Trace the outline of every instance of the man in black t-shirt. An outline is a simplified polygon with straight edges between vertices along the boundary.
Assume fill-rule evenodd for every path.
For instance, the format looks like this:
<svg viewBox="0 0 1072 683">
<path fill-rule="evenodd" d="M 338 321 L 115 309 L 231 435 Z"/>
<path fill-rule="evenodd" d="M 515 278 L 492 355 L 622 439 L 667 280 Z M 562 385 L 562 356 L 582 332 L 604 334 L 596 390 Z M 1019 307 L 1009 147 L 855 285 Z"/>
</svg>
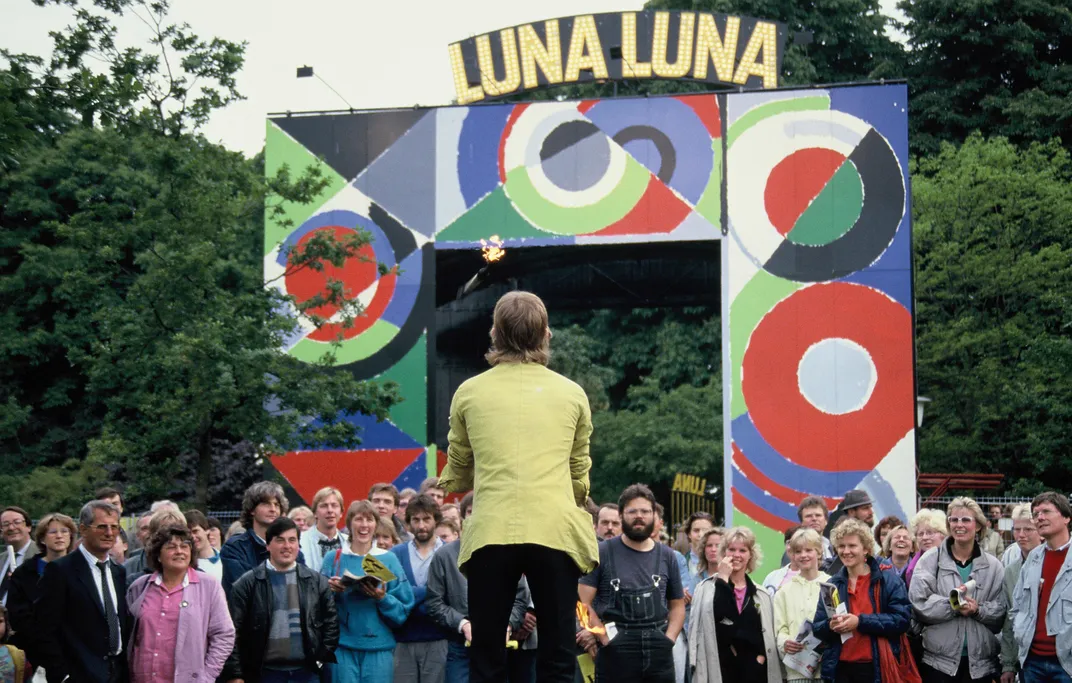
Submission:
<svg viewBox="0 0 1072 683">
<path fill-rule="evenodd" d="M 683 587 L 676 559 L 670 549 L 651 540 L 655 519 L 655 499 L 649 488 L 636 483 L 624 490 L 619 500 L 623 535 L 600 543 L 598 568 L 580 579 L 578 591 L 581 601 L 588 607 L 593 630 L 603 627 L 606 632 L 595 635 L 600 646 L 596 659 L 596 680 L 617 683 L 674 683 L 675 676 L 672 647 L 684 624 L 685 611 Z M 590 640 L 581 646 L 592 646 Z"/>
</svg>

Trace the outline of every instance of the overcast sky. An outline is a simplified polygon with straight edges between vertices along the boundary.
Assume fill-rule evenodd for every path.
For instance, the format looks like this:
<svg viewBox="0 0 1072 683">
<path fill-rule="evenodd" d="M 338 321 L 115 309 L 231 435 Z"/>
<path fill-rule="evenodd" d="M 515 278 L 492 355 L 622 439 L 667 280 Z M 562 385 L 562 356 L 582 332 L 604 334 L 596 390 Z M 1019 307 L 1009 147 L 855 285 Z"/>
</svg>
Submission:
<svg viewBox="0 0 1072 683">
<path fill-rule="evenodd" d="M 317 79 L 295 79 L 295 67 L 309 64 L 356 109 L 448 104 L 454 95 L 447 45 L 452 42 L 503 27 L 559 16 L 640 9 L 644 0 L 542 0 L 528 3 L 515 0 L 314 0 L 300 4 L 294 0 L 173 0 L 173 20 L 188 22 L 200 36 L 248 41 L 246 64 L 239 77 L 239 89 L 248 99 L 216 114 L 204 132 L 211 139 L 251 155 L 263 148 L 265 114 L 272 112 L 346 108 L 344 101 Z M 0 0 L 3 18 L 0 24 L 0 47 L 45 56 L 52 50 L 48 32 L 68 24 L 70 12 L 60 7 L 39 8 L 27 0 Z M 149 32 L 136 18 L 125 18 L 119 22 L 121 39 L 128 43 L 144 42 Z M 883 0 L 882 5 L 889 11 L 895 2 Z"/>
</svg>

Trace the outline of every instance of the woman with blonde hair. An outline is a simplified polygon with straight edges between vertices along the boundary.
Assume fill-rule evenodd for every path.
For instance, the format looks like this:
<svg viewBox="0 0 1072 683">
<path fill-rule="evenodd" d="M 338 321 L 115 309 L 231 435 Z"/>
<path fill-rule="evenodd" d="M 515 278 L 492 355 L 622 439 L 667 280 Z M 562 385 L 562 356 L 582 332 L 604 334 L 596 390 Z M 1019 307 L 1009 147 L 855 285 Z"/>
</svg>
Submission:
<svg viewBox="0 0 1072 683">
<path fill-rule="evenodd" d="M 889 560 L 898 576 L 904 579 L 909 563 L 918 548 L 916 541 L 907 527 L 902 524 L 891 528 L 887 531 L 882 548 L 882 556 Z"/>
<path fill-rule="evenodd" d="M 999 662 L 1000 644 L 998 637 L 1007 609 L 1004 588 L 1004 568 L 996 557 L 983 550 L 979 537 L 986 528 L 986 518 L 980 506 L 972 498 L 958 497 L 949 504 L 947 515 L 951 535 L 939 546 L 926 552 L 917 564 L 909 592 L 915 617 L 923 626 L 922 639 L 923 648 L 922 673 L 927 683 L 941 683 L 954 680 L 989 681 L 1001 674 Z M 957 607 L 952 604 L 951 593 L 958 590 L 964 591 Z"/>
<path fill-rule="evenodd" d="M 908 644 L 904 636 L 908 629 L 911 607 L 904 583 L 891 571 L 882 571 L 879 562 L 873 555 L 874 541 L 870 527 L 859 520 L 849 518 L 831 531 L 831 541 L 844 567 L 829 580 L 837 592 L 840 603 L 846 605 L 847 613 L 830 615 L 822 600 L 818 601 L 813 624 L 813 633 L 827 644 L 822 656 L 821 678 L 839 683 L 883 683 L 880 648 L 889 647 L 894 658 L 901 661 Z"/>
<path fill-rule="evenodd" d="M 712 683 L 724 680 L 740 683 L 780 683 L 782 679 L 777 647 L 774 635 L 774 618 L 772 598 L 748 576 L 761 563 L 762 555 L 753 532 L 746 527 L 734 527 L 724 535 L 719 549 L 720 557 L 716 576 L 701 581 L 693 598 L 693 611 L 688 639 L 690 660 L 693 664 L 693 683 Z"/>
<path fill-rule="evenodd" d="M 911 533 L 915 537 L 918 550 L 909 563 L 904 574 L 905 586 L 910 586 L 915 567 L 922 556 L 926 551 L 938 546 L 948 535 L 946 516 L 943 511 L 929 508 L 923 508 L 911 520 L 909 526 Z"/>
<path fill-rule="evenodd" d="M 789 542 L 789 552 L 800 572 L 776 592 L 774 599 L 774 619 L 777 645 L 780 655 L 797 654 L 805 648 L 796 638 L 804 623 L 813 620 L 820 592 L 820 584 L 829 580 L 829 575 L 819 570 L 819 565 L 823 551 L 821 536 L 810 527 L 795 531 Z M 784 676 L 789 683 L 819 678 L 819 670 L 810 673 L 783 666 Z"/>
<path fill-rule="evenodd" d="M 335 652 L 337 662 L 328 666 L 328 674 L 321 678 L 336 683 L 349 683 L 355 681 L 392 681 L 394 676 L 394 652 L 396 645 L 394 630 L 402 627 L 414 605 L 413 591 L 400 562 L 392 552 L 376 547 L 375 536 L 380 517 L 372 503 L 366 500 L 356 500 L 348 507 L 346 525 L 349 532 L 349 542 L 340 549 L 330 553 L 323 558 L 321 573 L 328 577 L 329 587 L 335 596 L 340 628 L 339 644 Z M 388 582 L 380 581 L 350 583 L 342 578 L 347 571 L 355 577 L 365 577 L 365 556 L 372 556 L 396 577 Z"/>
</svg>

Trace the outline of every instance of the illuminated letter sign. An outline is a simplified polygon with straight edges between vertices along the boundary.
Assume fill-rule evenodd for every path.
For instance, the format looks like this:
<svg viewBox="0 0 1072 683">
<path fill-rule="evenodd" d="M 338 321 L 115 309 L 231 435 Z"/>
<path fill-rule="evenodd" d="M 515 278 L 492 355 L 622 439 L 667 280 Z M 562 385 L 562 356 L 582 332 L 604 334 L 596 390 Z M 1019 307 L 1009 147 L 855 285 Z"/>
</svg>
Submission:
<svg viewBox="0 0 1072 683">
<path fill-rule="evenodd" d="M 745 17 L 689 11 L 647 11 L 585 15 L 535 22 L 495 31 L 449 45 L 449 53 L 458 105 L 566 83 L 631 79 L 682 79 L 749 88 L 772 88 L 777 86 L 786 34 L 786 25 L 776 22 Z"/>
</svg>

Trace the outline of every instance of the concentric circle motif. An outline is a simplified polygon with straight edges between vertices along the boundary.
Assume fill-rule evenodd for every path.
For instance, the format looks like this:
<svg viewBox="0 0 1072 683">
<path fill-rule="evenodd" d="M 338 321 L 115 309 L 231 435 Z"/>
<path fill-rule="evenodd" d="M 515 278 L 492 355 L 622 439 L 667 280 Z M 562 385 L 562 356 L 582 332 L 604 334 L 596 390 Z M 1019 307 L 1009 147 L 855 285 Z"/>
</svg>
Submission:
<svg viewBox="0 0 1072 683">
<path fill-rule="evenodd" d="M 866 122 L 843 112 L 830 110 L 789 111 L 762 119 L 742 132 L 731 146 L 728 182 L 730 221 L 744 251 L 756 265 L 777 276 L 800 282 L 815 282 L 835 279 L 869 267 L 886 251 L 896 234 L 905 210 L 905 190 L 901 166 L 888 142 Z"/>
<path fill-rule="evenodd" d="M 322 271 L 306 268 L 284 275 L 281 287 L 299 305 L 326 291 L 330 280 L 341 280 L 349 297 L 356 297 L 364 309 L 349 328 L 344 325 L 341 312 L 330 303 L 311 308 L 308 313 L 328 320 L 318 328 L 305 319 L 300 319 L 301 333 L 290 340 L 288 352 L 300 359 L 312 362 L 319 359 L 327 349 L 327 344 L 339 338 L 342 342 L 336 353 L 338 365 L 363 362 L 362 376 L 371 376 L 388 367 L 415 342 L 423 328 L 414 315 L 424 258 L 412 234 L 373 203 L 370 211 L 377 220 L 350 211 L 336 210 L 314 215 L 288 236 L 276 256 L 276 267 L 285 273 L 287 254 L 294 250 L 302 250 L 315 235 L 328 235 L 340 240 L 356 233 L 360 228 L 371 236 L 370 243 L 337 267 L 327 262 Z M 381 274 L 380 264 L 386 265 L 386 272 Z M 404 340 L 406 349 L 397 348 Z"/>
<path fill-rule="evenodd" d="M 719 186 L 720 168 L 716 168 L 713 142 L 721 133 L 717 101 L 712 97 L 687 96 L 683 98 L 664 98 L 598 101 L 583 110 L 586 117 L 642 164 L 664 184 L 693 206 L 697 205 L 710 185 Z"/>
<path fill-rule="evenodd" d="M 742 361 L 742 391 L 750 418 L 765 441 L 782 456 L 799 465 L 822 471 L 867 470 L 874 467 L 912 427 L 913 411 L 903 409 L 913 401 L 912 357 L 903 351 L 911 346 L 911 317 L 907 309 L 883 293 L 866 286 L 841 282 L 813 285 L 796 291 L 774 306 L 751 333 Z"/>
<path fill-rule="evenodd" d="M 640 201 L 649 183 L 649 172 L 581 114 L 573 104 L 527 106 L 507 129 L 501 156 L 501 173 L 506 193 L 521 214 L 539 228 L 555 234 L 574 235 L 596 232 L 622 219 Z"/>
</svg>

